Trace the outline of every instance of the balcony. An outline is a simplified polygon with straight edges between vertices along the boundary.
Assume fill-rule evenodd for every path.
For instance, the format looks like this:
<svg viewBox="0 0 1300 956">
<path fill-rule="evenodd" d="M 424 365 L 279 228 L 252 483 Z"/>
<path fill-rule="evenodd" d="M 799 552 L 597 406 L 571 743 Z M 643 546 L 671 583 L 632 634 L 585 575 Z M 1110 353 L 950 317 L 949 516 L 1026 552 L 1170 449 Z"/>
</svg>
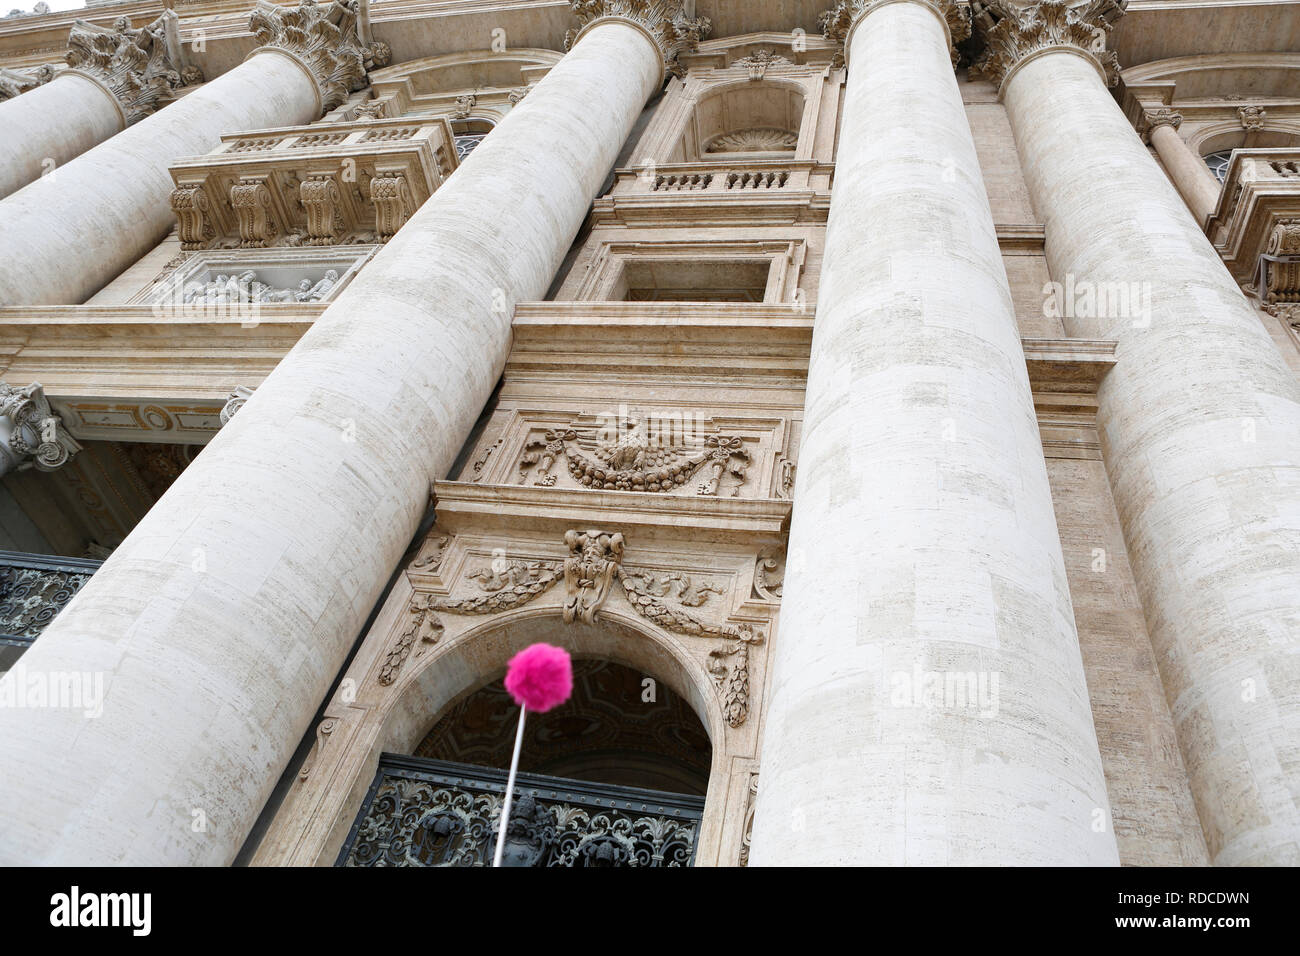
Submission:
<svg viewBox="0 0 1300 956">
<path fill-rule="evenodd" d="M 1300 248 L 1300 149 L 1291 148 L 1235 149 L 1227 169 L 1223 189 L 1217 208 L 1208 221 L 1206 231 L 1238 283 L 1255 288 L 1264 303 L 1300 301 Z"/>
<path fill-rule="evenodd" d="M 541 867 L 679 867 L 692 865 L 699 836 L 704 800 L 700 797 L 522 773 L 518 775 L 504 855 L 505 865 Z M 336 866 L 403 866 L 482 867 L 491 865 L 507 771 L 385 753 L 337 861 Z"/>
</svg>

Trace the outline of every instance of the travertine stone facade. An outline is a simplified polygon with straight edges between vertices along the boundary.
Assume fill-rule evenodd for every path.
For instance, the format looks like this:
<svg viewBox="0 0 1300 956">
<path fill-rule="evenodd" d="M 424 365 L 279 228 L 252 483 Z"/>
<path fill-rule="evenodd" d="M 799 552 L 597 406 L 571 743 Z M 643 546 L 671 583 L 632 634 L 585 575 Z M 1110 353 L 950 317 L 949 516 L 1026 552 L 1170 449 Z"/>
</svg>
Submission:
<svg viewBox="0 0 1300 956">
<path fill-rule="evenodd" d="M 694 865 L 907 864 L 1249 865 L 1299 863 L 1296 659 L 1300 612 L 1300 62 L 1286 5 L 914 0 L 695 0 L 501 0 L 469 4 L 197 0 L 173 11 L 133 2 L 0 21 L 0 584 L 75 557 L 80 591 L 0 593 L 0 629 L 38 622 L 0 692 L 73 671 L 103 676 L 102 709 L 0 706 L 0 862 L 321 865 L 426 861 L 457 840 L 454 820 L 406 807 L 390 833 L 370 794 L 393 754 L 419 765 L 435 727 L 509 741 L 511 716 L 484 709 L 510 655 L 538 639 L 565 646 L 584 664 L 630 667 L 630 692 L 579 714 L 549 746 L 569 757 L 561 784 L 618 785 L 620 720 L 661 687 L 677 701 L 668 744 L 638 766 L 689 750 L 699 817 L 689 828 Z M 618 859 L 617 839 L 589 834 L 591 858 Z"/>
</svg>

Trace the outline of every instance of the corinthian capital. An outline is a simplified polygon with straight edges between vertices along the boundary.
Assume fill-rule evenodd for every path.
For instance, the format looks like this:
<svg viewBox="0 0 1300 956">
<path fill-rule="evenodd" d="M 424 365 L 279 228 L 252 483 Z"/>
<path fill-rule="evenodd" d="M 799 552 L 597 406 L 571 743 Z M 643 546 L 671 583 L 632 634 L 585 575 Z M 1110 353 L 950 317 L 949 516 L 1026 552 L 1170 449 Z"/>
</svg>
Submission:
<svg viewBox="0 0 1300 956">
<path fill-rule="evenodd" d="M 571 0 L 571 5 L 580 23 L 580 30 L 566 34 L 566 49 L 572 46 L 576 39 L 599 21 L 612 19 L 632 22 L 646 32 L 660 49 L 666 71 L 673 73 L 679 72 L 677 60 L 680 53 L 694 50 L 700 40 L 707 37 L 712 23 L 705 17 L 690 18 L 685 15 L 683 0 Z"/>
<path fill-rule="evenodd" d="M 0 67 L 0 101 L 6 100 L 50 81 L 55 75 L 52 65 L 46 64 L 31 70 L 14 70 Z"/>
<path fill-rule="evenodd" d="M 341 104 L 349 94 L 365 88 L 369 84 L 368 70 L 386 65 L 392 56 L 389 47 L 381 41 L 373 41 L 369 34 L 368 9 L 365 0 L 332 0 L 326 3 L 304 0 L 296 7 L 282 7 L 263 0 L 259 0 L 250 17 L 250 29 L 261 44 L 259 50 L 276 49 L 293 55 L 316 79 L 321 92 L 323 110 L 327 111 Z"/>
<path fill-rule="evenodd" d="M 0 474 L 33 466 L 42 471 L 53 471 L 68 461 L 81 447 L 66 431 L 44 395 L 42 385 L 34 383 L 21 388 L 0 382 Z"/>
<path fill-rule="evenodd" d="M 1118 83 L 1118 63 L 1115 54 L 1105 48 L 1113 22 L 1123 14 L 1128 0 L 1086 0 L 1082 2 L 1063 0 L 1045 0 L 1027 4 L 1009 0 L 990 0 L 980 5 L 975 18 L 985 29 L 986 52 L 979 62 L 979 71 L 999 87 L 1021 62 L 1044 51 L 1060 48 L 1070 48 L 1092 59 L 1110 87 Z"/>
<path fill-rule="evenodd" d="M 879 7 L 900 0 L 840 0 L 833 8 L 821 14 L 819 20 L 825 39 L 845 45 L 854 24 Z M 968 6 L 960 5 L 955 0 L 906 0 L 927 7 L 934 12 L 948 29 L 950 50 L 954 66 L 958 59 L 956 45 L 971 37 L 971 26 Z M 841 53 L 846 61 L 848 51 L 846 45 Z"/>
<path fill-rule="evenodd" d="M 175 88 L 201 79 L 201 74 L 192 68 L 185 68 L 175 12 L 169 10 L 144 28 L 132 29 L 128 17 L 119 17 L 112 27 L 102 27 L 78 18 L 70 30 L 66 60 L 72 69 L 99 82 L 118 101 L 128 125 L 138 121 L 169 101 Z"/>
</svg>

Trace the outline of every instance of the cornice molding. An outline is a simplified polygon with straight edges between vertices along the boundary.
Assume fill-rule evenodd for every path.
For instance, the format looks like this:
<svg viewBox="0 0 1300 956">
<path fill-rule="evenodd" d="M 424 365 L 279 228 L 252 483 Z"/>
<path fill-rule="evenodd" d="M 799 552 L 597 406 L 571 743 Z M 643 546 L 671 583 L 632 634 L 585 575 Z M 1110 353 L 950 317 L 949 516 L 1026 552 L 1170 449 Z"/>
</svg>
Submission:
<svg viewBox="0 0 1300 956">
<path fill-rule="evenodd" d="M 342 104 L 350 94 L 365 88 L 369 82 L 369 70 L 388 65 L 392 53 L 385 42 L 371 40 L 367 0 L 331 0 L 325 3 L 303 0 L 295 7 L 282 7 L 265 0 L 259 0 L 249 19 L 249 28 L 261 45 L 250 55 L 270 51 L 288 54 L 298 61 L 316 81 L 320 90 L 322 111 L 327 112 Z"/>
<path fill-rule="evenodd" d="M 579 31 L 570 31 L 565 38 L 565 51 L 569 50 L 584 35 L 600 23 L 612 21 L 625 22 L 641 30 L 661 52 L 665 72 L 676 75 L 681 71 L 677 60 L 681 54 L 694 51 L 701 40 L 708 37 L 712 24 L 707 17 L 686 17 L 683 0 L 571 0 L 571 6 L 580 23 Z"/>
<path fill-rule="evenodd" d="M 874 11 L 889 4 L 901 2 L 912 3 L 925 7 L 937 16 L 946 29 L 952 62 L 956 64 L 959 56 L 956 46 L 971 36 L 971 26 L 969 8 L 952 0 L 839 0 L 835 7 L 822 13 L 818 19 L 824 38 L 841 45 L 842 62 L 847 67 L 852 31 Z"/>
</svg>

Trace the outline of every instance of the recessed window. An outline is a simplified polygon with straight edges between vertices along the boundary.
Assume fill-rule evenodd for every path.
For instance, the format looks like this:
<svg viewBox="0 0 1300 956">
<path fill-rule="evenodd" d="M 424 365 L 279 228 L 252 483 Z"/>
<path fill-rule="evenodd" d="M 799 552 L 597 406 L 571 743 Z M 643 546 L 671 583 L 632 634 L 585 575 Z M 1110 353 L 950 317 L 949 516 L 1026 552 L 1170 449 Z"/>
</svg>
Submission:
<svg viewBox="0 0 1300 956">
<path fill-rule="evenodd" d="M 761 303 L 764 299 L 771 269 L 771 259 L 745 261 L 722 260 L 713 262 L 653 261 L 628 261 L 623 271 L 621 288 L 616 288 L 613 299 L 626 301 L 748 302 Z"/>
<path fill-rule="evenodd" d="M 1233 150 L 1229 149 L 1214 152 L 1203 156 L 1204 162 L 1220 183 L 1225 182 L 1226 177 Z"/>
</svg>

